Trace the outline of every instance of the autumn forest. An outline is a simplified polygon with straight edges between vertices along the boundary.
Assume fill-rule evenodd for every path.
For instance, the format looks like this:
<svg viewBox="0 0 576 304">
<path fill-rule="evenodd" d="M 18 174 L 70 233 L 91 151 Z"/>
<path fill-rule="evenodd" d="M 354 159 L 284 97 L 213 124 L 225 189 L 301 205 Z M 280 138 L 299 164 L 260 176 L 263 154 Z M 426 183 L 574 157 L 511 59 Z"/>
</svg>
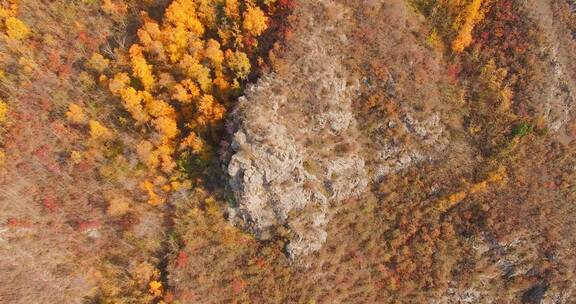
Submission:
<svg viewBox="0 0 576 304">
<path fill-rule="evenodd" d="M 576 52 L 576 2 L 570 0 L 21 0 L 0 0 L 0 303 L 25 304 L 73 303 L 84 304 L 290 303 L 525 303 L 568 304 L 576 302 Z"/>
</svg>

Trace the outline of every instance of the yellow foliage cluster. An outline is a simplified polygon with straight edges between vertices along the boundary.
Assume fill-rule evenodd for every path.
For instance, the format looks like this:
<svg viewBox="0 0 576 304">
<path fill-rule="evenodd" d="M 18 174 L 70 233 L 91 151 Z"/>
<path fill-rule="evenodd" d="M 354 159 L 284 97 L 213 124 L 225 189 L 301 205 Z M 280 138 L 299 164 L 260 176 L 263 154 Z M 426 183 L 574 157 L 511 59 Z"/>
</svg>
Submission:
<svg viewBox="0 0 576 304">
<path fill-rule="evenodd" d="M 0 28 L 3 28 L 7 36 L 12 39 L 17 40 L 22 40 L 27 38 L 30 34 L 30 30 L 26 24 L 16 17 L 18 10 L 18 0 L 10 0 L 7 7 L 4 7 L 0 2 L 0 21 L 1 25 Z"/>
<path fill-rule="evenodd" d="M 66 116 L 69 121 L 76 124 L 82 124 L 86 122 L 87 118 L 82 108 L 78 104 L 72 103 L 68 105 L 68 111 L 66 112 Z"/>
<path fill-rule="evenodd" d="M 1 98 L 0 101 L 0 127 L 5 123 L 7 119 L 8 107 L 6 103 Z M 5 154 L 3 150 L 4 149 L 0 149 L 0 167 L 2 166 L 5 161 Z M 1 132 L 1 127 L 0 130 Z"/>
<path fill-rule="evenodd" d="M 112 263 L 104 263 L 100 270 L 95 272 L 93 275 L 97 282 L 102 293 L 102 297 L 98 303 L 165 303 L 157 298 L 162 297 L 163 289 L 160 270 L 151 263 L 139 257 L 133 258 L 138 254 L 133 252 L 133 255 L 128 255 L 131 259 L 132 265 L 127 272 L 126 267 L 115 265 Z"/>
<path fill-rule="evenodd" d="M 255 46 L 255 39 L 267 29 L 268 18 L 263 10 L 253 1 L 223 0 L 174 0 L 166 9 L 162 22 L 156 21 L 143 12 L 143 24 L 137 33 L 140 42 L 131 46 L 126 54 L 112 62 L 97 54 L 92 55 L 89 64 L 100 76 L 100 81 L 106 83 L 111 93 L 119 98 L 124 108 L 134 120 L 135 125 L 144 127 L 146 138 L 136 149 L 139 161 L 147 167 L 147 176 L 140 186 L 148 196 L 150 205 L 159 205 L 163 203 L 168 192 L 182 186 L 178 181 L 175 160 L 180 153 L 201 154 L 207 149 L 205 138 L 224 117 L 230 97 L 251 72 L 251 64 L 245 49 Z M 101 137 L 107 134 L 100 126 L 90 122 L 91 137 Z M 80 117 L 71 107 L 69 117 L 78 121 Z M 114 3 L 105 0 L 104 5 L 108 8 Z M 113 70 L 124 71 L 108 75 Z"/>
<path fill-rule="evenodd" d="M 112 133 L 108 128 L 104 126 L 99 122 L 95 120 L 90 120 L 89 123 L 90 135 L 93 140 L 100 141 L 104 141 L 112 138 Z"/>
<path fill-rule="evenodd" d="M 82 162 L 83 157 L 82 152 L 76 151 L 72 151 L 70 155 L 70 157 L 72 161 L 74 164 L 78 164 Z"/>
<path fill-rule="evenodd" d="M 120 1 L 104 0 L 102 2 L 102 9 L 106 14 L 113 15 L 122 15 L 126 13 L 128 9 L 128 6 L 124 3 Z"/>
<path fill-rule="evenodd" d="M 246 78 L 250 72 L 250 68 L 251 69 L 249 60 L 246 54 L 242 52 L 236 51 L 226 50 L 226 58 L 228 62 L 228 67 L 236 74 L 238 78 Z"/>
<path fill-rule="evenodd" d="M 262 34 L 266 30 L 267 26 L 267 19 L 262 10 L 253 7 L 249 7 L 244 14 L 244 18 L 243 27 L 246 31 L 254 36 L 258 36 Z"/>
<path fill-rule="evenodd" d="M 7 118 L 8 108 L 7 103 L 0 99 L 0 124 L 5 122 Z"/>
<path fill-rule="evenodd" d="M 131 203 L 129 199 L 125 197 L 121 196 L 120 197 L 116 197 L 111 199 L 109 202 L 107 210 L 108 215 L 113 216 L 121 216 L 125 214 L 129 211 Z"/>
<path fill-rule="evenodd" d="M 432 47 L 437 49 L 442 47 L 443 44 L 442 43 L 441 37 L 439 35 L 437 30 L 435 29 L 433 29 L 431 33 L 429 35 L 427 39 L 427 41 L 428 45 Z"/>
<path fill-rule="evenodd" d="M 472 33 L 475 26 L 484 19 L 486 12 L 492 0 L 472 0 L 468 3 L 462 3 L 462 0 L 458 0 L 451 6 L 456 7 L 462 12 L 457 17 L 453 25 L 457 32 L 456 38 L 452 41 L 452 49 L 456 52 L 462 52 L 473 42 Z"/>
<path fill-rule="evenodd" d="M 7 1 L 7 5 L 3 6 L 0 3 L 0 18 L 4 19 L 16 15 L 18 10 L 18 1 L 16 0 L 9 0 L 11 1 Z"/>
<path fill-rule="evenodd" d="M 446 198 L 441 200 L 437 203 L 437 209 L 443 212 L 455 206 L 461 202 L 465 199 L 470 195 L 486 191 L 489 185 L 496 185 L 504 183 L 507 177 L 506 168 L 501 166 L 495 170 L 490 172 L 485 180 L 475 183 L 471 185 L 465 190 L 459 191 L 450 195 Z"/>
<path fill-rule="evenodd" d="M 142 46 L 135 44 L 130 48 L 130 56 L 132 63 L 133 75 L 140 79 L 145 91 L 151 91 L 154 84 L 154 77 L 152 74 L 152 66 L 148 64 L 143 54 Z"/>
<path fill-rule="evenodd" d="M 110 63 L 110 60 L 97 53 L 94 53 L 88 62 L 88 66 L 96 71 L 100 73 L 103 73 L 108 67 Z"/>
<path fill-rule="evenodd" d="M 508 111 L 512 103 L 514 93 L 509 84 L 505 81 L 508 75 L 508 70 L 505 68 L 498 67 L 494 60 L 489 60 L 486 64 L 482 66 L 480 78 L 484 83 L 487 89 L 481 93 L 481 97 L 486 97 L 487 100 L 497 101 L 499 105 L 500 110 L 504 111 Z"/>
<path fill-rule="evenodd" d="M 5 20 L 6 32 L 8 36 L 9 37 L 16 40 L 22 40 L 28 37 L 30 33 L 30 31 L 26 24 L 20 20 L 14 17 L 10 17 Z"/>
<path fill-rule="evenodd" d="M 159 281 L 154 280 L 149 283 L 149 290 L 150 294 L 154 296 L 156 298 L 161 296 L 162 294 L 162 283 Z"/>
<path fill-rule="evenodd" d="M 18 62 L 22 70 L 25 74 L 30 74 L 36 70 L 38 66 L 36 62 L 35 62 L 33 58 L 23 56 L 19 58 Z"/>
<path fill-rule="evenodd" d="M 221 204 L 202 187 L 195 187 L 193 198 L 195 202 L 194 206 L 185 210 L 185 216 L 187 224 L 182 227 L 177 227 L 177 230 L 184 229 L 178 232 L 189 242 L 189 246 L 194 247 L 198 246 L 200 247 L 206 245 L 206 240 L 223 245 L 225 249 L 243 250 L 241 249 L 249 246 L 251 237 L 243 233 L 236 227 L 229 225 L 223 215 L 221 208 Z M 183 224 L 183 222 L 179 222 L 178 225 Z"/>
<path fill-rule="evenodd" d="M 151 205 L 156 206 L 160 205 L 165 202 L 164 201 L 155 191 L 155 186 L 150 180 L 146 180 L 142 182 L 140 186 L 143 191 L 145 191 L 148 196 L 148 203 Z"/>
</svg>

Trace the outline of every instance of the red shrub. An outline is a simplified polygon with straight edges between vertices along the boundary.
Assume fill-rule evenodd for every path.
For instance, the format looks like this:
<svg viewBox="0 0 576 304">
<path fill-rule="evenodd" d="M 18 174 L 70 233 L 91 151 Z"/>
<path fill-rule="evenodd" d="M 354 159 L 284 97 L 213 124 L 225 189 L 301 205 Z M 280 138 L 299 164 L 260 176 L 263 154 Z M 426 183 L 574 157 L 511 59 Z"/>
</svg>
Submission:
<svg viewBox="0 0 576 304">
<path fill-rule="evenodd" d="M 7 226 L 11 228 L 32 228 L 33 226 L 33 224 L 31 220 L 27 219 L 9 218 L 6 225 Z"/>
<path fill-rule="evenodd" d="M 45 208 L 50 212 L 54 212 L 57 211 L 58 207 L 58 204 L 55 198 L 51 195 L 46 195 L 43 200 L 42 203 Z"/>
<path fill-rule="evenodd" d="M 85 232 L 92 229 L 98 229 L 101 227 L 101 223 L 97 220 L 80 220 L 77 225 L 77 230 L 81 232 Z"/>
<path fill-rule="evenodd" d="M 180 250 L 178 254 L 178 256 L 176 260 L 176 267 L 181 268 L 185 267 L 188 263 L 188 257 L 184 250 Z"/>
<path fill-rule="evenodd" d="M 242 291 L 245 287 L 246 284 L 242 279 L 238 278 L 237 278 L 232 281 L 231 286 L 232 289 L 234 294 L 238 294 L 242 292 Z"/>
</svg>

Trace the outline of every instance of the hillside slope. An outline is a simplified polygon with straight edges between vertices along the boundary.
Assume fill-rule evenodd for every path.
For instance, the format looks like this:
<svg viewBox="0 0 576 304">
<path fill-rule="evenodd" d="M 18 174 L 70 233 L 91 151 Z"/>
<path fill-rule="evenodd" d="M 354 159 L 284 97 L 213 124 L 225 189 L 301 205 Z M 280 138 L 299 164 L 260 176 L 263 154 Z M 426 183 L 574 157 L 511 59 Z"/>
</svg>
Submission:
<svg viewBox="0 0 576 304">
<path fill-rule="evenodd" d="M 488 303 L 572 303 L 576 301 L 576 215 L 576 121 L 574 112 L 576 7 L 572 0 L 297 0 L 146 0 L 61 1 L 0 0 L 0 273 L 0 303 L 16 303 Z"/>
</svg>

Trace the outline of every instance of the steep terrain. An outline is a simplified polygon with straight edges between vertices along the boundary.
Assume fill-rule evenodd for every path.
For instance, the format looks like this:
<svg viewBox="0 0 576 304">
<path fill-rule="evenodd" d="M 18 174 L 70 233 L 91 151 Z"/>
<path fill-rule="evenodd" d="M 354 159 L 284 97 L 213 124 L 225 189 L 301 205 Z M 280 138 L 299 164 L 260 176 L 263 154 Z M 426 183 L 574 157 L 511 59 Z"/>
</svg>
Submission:
<svg viewBox="0 0 576 304">
<path fill-rule="evenodd" d="M 332 215 L 331 206 L 361 195 L 370 181 L 378 182 L 387 176 L 419 163 L 433 160 L 448 144 L 447 120 L 451 117 L 442 113 L 442 101 L 438 91 L 440 84 L 449 85 L 438 73 L 441 68 L 441 56 L 410 35 L 404 34 L 411 30 L 420 31 L 418 23 L 403 1 L 394 1 L 384 4 L 371 4 L 367 7 L 353 7 L 333 1 L 310 3 L 302 1 L 300 10 L 307 13 L 300 21 L 289 47 L 292 51 L 283 58 L 286 68 L 268 76 L 249 88 L 233 116 L 233 153 L 228 168 L 231 190 L 235 193 L 238 206 L 231 209 L 233 220 L 243 221 L 242 225 L 255 232 L 259 239 L 270 239 L 279 226 L 289 230 L 287 253 L 294 257 L 318 251 L 327 238 L 325 227 Z M 361 24 L 377 20 L 356 20 L 354 14 L 362 14 L 369 9 L 373 17 L 384 15 L 391 23 Z M 393 115 L 383 116 L 372 109 L 381 106 L 398 108 Z M 368 26 L 372 36 L 362 36 L 350 30 Z M 412 73 L 417 73 L 423 79 L 408 79 Z M 363 71 L 363 66 L 370 66 L 374 74 Z M 397 64 L 386 65 L 386 60 L 398 60 Z M 361 42 L 365 45 L 361 51 L 356 48 Z M 406 45 L 399 49 L 393 45 Z"/>
<path fill-rule="evenodd" d="M 317 17 L 302 20 L 299 30 L 306 29 L 306 34 L 298 32 L 289 46 L 293 51 L 286 57 L 286 69 L 266 77 L 248 89 L 246 97 L 241 99 L 237 109 L 233 115 L 235 132 L 231 146 L 234 152 L 228 165 L 231 190 L 235 192 L 238 206 L 232 210 L 233 216 L 243 220 L 250 230 L 254 230 L 259 239 L 271 239 L 274 229 L 285 226 L 290 232 L 287 251 L 292 258 L 318 251 L 326 240 L 326 229 L 330 205 L 337 204 L 351 197 L 360 195 L 365 189 L 369 178 L 364 167 L 365 161 L 359 152 L 357 124 L 352 112 L 352 99 L 358 95 L 358 80 L 354 83 L 342 66 L 342 57 L 324 46 L 329 45 L 337 49 L 340 42 L 332 38 L 341 35 L 337 30 L 344 15 L 328 17 L 322 27 L 317 26 Z M 338 4 L 331 2 L 319 2 L 314 4 L 302 3 L 303 9 L 310 12 Z"/>
<path fill-rule="evenodd" d="M 320 302 L 403 302 L 466 303 L 517 302 L 536 303 L 542 301 L 568 303 L 572 296 L 571 271 L 561 270 L 573 263 L 573 238 L 556 239 L 573 227 L 571 192 L 559 192 L 558 176 L 572 176 L 573 150 L 561 143 L 570 143 L 574 137 L 562 130 L 572 122 L 571 109 L 570 70 L 562 47 L 558 47 L 560 23 L 550 28 L 531 12 L 547 13 L 544 9 L 505 0 L 485 6 L 485 20 L 477 25 L 478 40 L 462 53 L 450 52 L 438 36 L 433 15 L 425 21 L 405 1 L 328 1 L 314 2 L 300 1 L 294 39 L 278 73 L 266 77 L 248 90 L 233 118 L 233 156 L 227 168 L 236 198 L 230 212 L 232 222 L 250 231 L 260 240 L 286 240 L 287 255 L 306 269 L 289 275 L 292 302 L 313 298 Z M 362 192 L 339 191 L 349 197 L 343 201 L 334 198 L 334 182 L 330 167 L 334 157 L 343 157 L 357 157 L 363 161 L 340 174 L 354 186 L 361 172 L 369 185 Z M 352 121 L 345 140 L 332 136 L 340 128 L 318 127 L 319 115 L 341 123 L 326 100 L 341 100 L 337 109 L 351 109 Z M 330 73 L 318 74 L 336 67 L 344 85 L 319 95 L 334 79 Z M 319 186 L 305 186 L 322 180 L 329 201 L 318 200 Z M 348 99 L 338 96 L 346 88 L 353 107 L 348 108 Z M 506 28 L 513 29 L 509 37 L 498 33 Z M 544 206 L 537 200 L 545 198 L 555 202 Z M 334 145 L 344 141 L 345 150 Z M 326 286 L 339 286 L 336 292 Z M 314 272 L 313 280 L 305 277 Z"/>
<path fill-rule="evenodd" d="M 543 32 L 546 41 L 543 46 L 541 52 L 547 59 L 545 67 L 547 69 L 546 74 L 551 76 L 544 83 L 539 86 L 540 91 L 536 98 L 545 100 L 543 112 L 550 122 L 550 127 L 552 131 L 559 133 L 559 139 L 568 144 L 571 139 L 568 134 L 568 124 L 574 120 L 574 116 L 576 81 L 576 68 L 574 61 L 573 49 L 576 44 L 574 40 L 574 28 L 569 28 L 575 17 L 568 12 L 572 10 L 569 5 L 569 1 L 531 1 L 526 6 L 527 14 L 534 19 Z"/>
<path fill-rule="evenodd" d="M 576 302 L 576 216 L 575 82 L 576 4 L 571 0 L 298 0 L 52 1 L 0 0 L 0 273 L 0 303 L 14 303 L 558 303 Z"/>
</svg>

